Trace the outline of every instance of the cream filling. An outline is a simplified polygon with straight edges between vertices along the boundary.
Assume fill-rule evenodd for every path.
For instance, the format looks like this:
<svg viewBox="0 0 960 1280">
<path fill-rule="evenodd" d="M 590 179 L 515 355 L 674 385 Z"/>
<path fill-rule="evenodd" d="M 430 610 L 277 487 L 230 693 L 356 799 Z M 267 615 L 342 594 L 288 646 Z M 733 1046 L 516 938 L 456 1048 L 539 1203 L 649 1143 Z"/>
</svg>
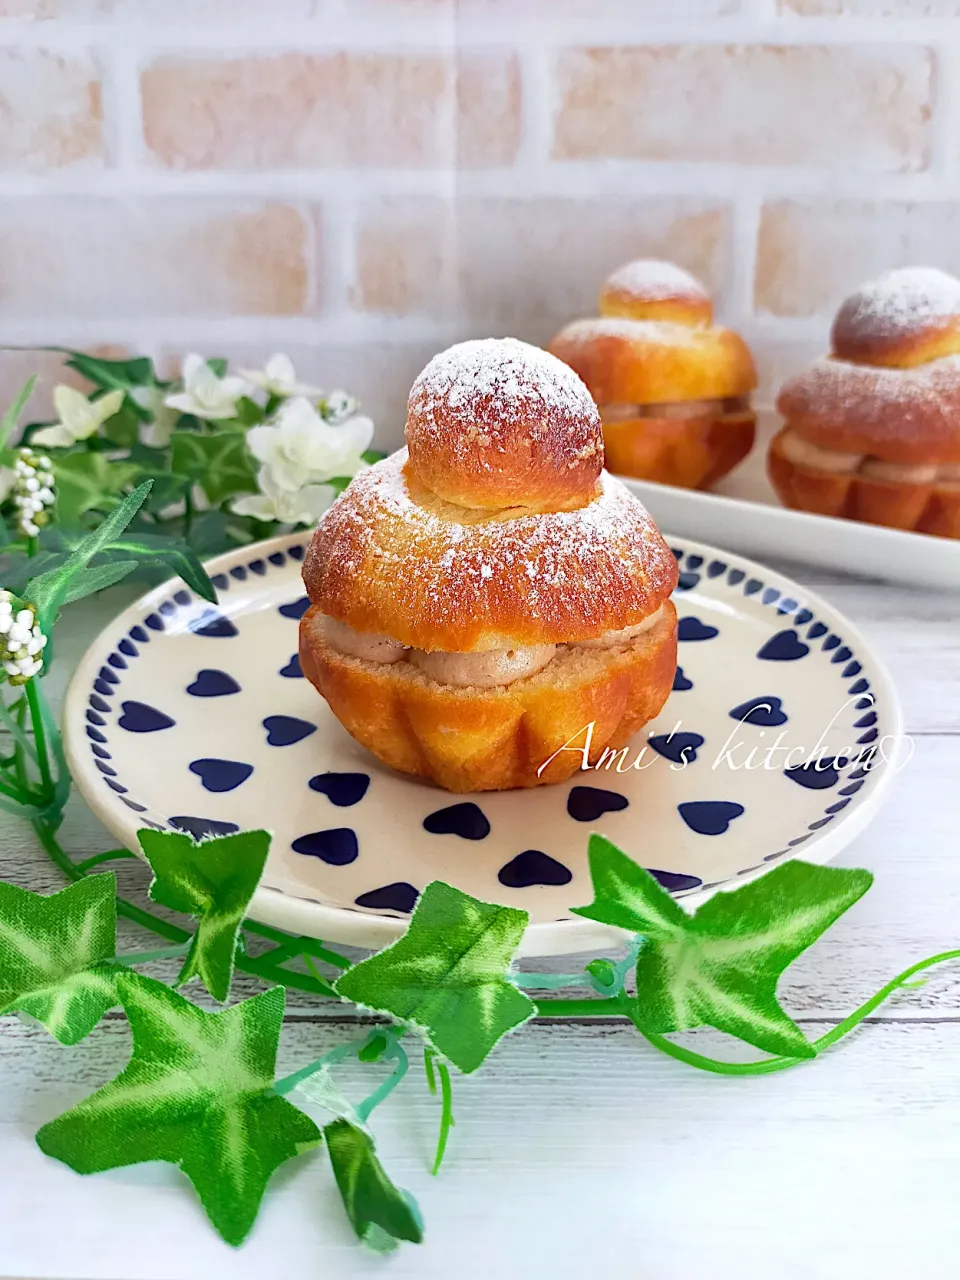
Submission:
<svg viewBox="0 0 960 1280">
<path fill-rule="evenodd" d="M 812 444 L 791 430 L 782 435 L 778 446 L 782 454 L 791 462 L 827 473 L 847 475 L 859 474 L 883 481 L 912 484 L 957 483 L 960 479 L 960 464 L 906 464 L 892 463 L 867 455 L 827 449 Z"/>
<path fill-rule="evenodd" d="M 645 418 L 675 419 L 680 420 L 708 416 L 721 417 L 725 414 L 750 411 L 750 396 L 741 396 L 724 399 L 707 399 L 651 404 L 637 404 L 614 402 L 599 406 L 601 421 L 606 424 Z"/>
<path fill-rule="evenodd" d="M 389 637 L 373 633 L 360 632 L 339 621 L 325 615 L 322 619 L 322 632 L 327 643 L 335 650 L 343 654 L 376 663 L 392 664 L 403 660 L 407 654 L 406 647 Z"/>
<path fill-rule="evenodd" d="M 360 632 L 327 616 L 322 619 L 322 633 L 327 643 L 337 652 L 374 663 L 393 664 L 406 659 L 436 682 L 450 686 L 488 688 L 505 686 L 538 673 L 550 664 L 558 649 L 611 649 L 628 644 L 639 635 L 653 627 L 663 617 L 663 605 L 640 623 L 622 629 L 605 632 L 597 638 L 562 646 L 554 645 L 518 646 L 472 653 L 432 652 L 405 646 L 387 636 Z"/>
</svg>

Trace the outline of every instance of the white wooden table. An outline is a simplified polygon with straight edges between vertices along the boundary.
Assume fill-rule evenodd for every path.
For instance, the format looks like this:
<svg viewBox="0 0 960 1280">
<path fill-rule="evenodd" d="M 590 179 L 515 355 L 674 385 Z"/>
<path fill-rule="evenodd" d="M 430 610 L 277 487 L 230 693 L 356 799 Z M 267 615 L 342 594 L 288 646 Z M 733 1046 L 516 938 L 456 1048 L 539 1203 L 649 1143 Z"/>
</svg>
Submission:
<svg viewBox="0 0 960 1280">
<path fill-rule="evenodd" d="M 219 1242 L 178 1171 L 154 1164 L 84 1179 L 42 1155 L 32 1140 L 35 1129 L 119 1071 L 130 1052 L 125 1022 L 113 1015 L 84 1044 L 69 1050 L 14 1018 L 0 1019 L 0 1276 L 48 1280 L 345 1280 L 367 1276 L 480 1278 L 614 1276 L 634 1280 L 955 1279 L 960 1267 L 960 966 L 936 971 L 925 989 L 898 995 L 853 1036 L 811 1065 L 764 1078 L 731 1079 L 706 1075 L 661 1056 L 616 1021 L 530 1025 L 506 1041 L 476 1077 L 455 1080 L 456 1127 L 440 1178 L 428 1174 L 439 1109 L 414 1074 L 374 1117 L 382 1158 L 394 1178 L 418 1196 L 428 1228 L 423 1247 L 405 1246 L 388 1261 L 362 1253 L 347 1227 L 323 1152 L 294 1161 L 274 1179 L 253 1236 L 239 1252 Z M 899 684 L 916 750 L 881 816 L 841 859 L 876 872 L 876 886 L 785 976 L 780 995 L 811 1037 L 822 1033 L 908 963 L 960 943 L 960 598 L 869 584 L 783 566 L 827 597 L 869 635 Z M 346 1035 L 342 1013 L 293 992 L 290 1001 L 279 1069 L 303 1065 Z M 0 878 L 46 892 L 61 884 L 23 824 L 4 815 L 0 820 Z M 73 662 L 121 598 L 74 606 L 49 686 L 58 695 Z M 93 853 L 114 844 L 79 801 L 73 800 L 63 834 L 68 849 Z M 115 864 L 127 891 L 142 891 L 145 875 L 138 863 Z M 689 1038 L 707 1052 L 726 1050 L 718 1035 L 697 1033 Z M 152 945 L 132 926 L 121 929 L 125 950 Z"/>
</svg>

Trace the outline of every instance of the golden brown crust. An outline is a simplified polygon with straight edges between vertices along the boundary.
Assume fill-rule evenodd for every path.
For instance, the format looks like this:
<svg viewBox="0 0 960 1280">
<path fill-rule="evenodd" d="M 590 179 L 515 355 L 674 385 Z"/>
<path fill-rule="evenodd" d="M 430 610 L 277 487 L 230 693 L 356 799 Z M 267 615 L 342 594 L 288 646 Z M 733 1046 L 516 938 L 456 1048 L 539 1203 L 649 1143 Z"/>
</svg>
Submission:
<svg viewBox="0 0 960 1280">
<path fill-rule="evenodd" d="M 835 356 L 844 361 L 894 369 L 909 369 L 946 356 L 960 353 L 960 281 L 935 268 L 909 267 L 890 271 L 863 286 L 845 299 L 838 311 L 831 330 L 831 348 Z"/>
<path fill-rule="evenodd" d="M 618 268 L 605 282 L 599 297 L 600 316 L 619 317 L 637 320 L 667 321 L 690 326 L 702 327 L 710 324 L 713 316 L 712 302 L 702 284 L 693 276 L 674 264 L 654 259 L 639 259 Z"/>
<path fill-rule="evenodd" d="M 449 505 L 424 489 L 406 466 L 406 451 L 402 451 L 359 474 L 319 523 L 304 562 L 303 577 L 312 604 L 358 631 L 382 634 L 419 649 L 459 652 L 584 640 L 637 623 L 658 609 L 675 587 L 678 573 L 675 559 L 646 510 L 619 482 L 603 472 L 598 497 L 580 509 L 543 515 L 524 511 L 485 513 Z"/>
<path fill-rule="evenodd" d="M 960 484 L 919 484 L 880 480 L 860 472 L 838 474 L 799 464 L 786 455 L 782 441 L 791 427 L 785 427 L 772 440 L 768 456 L 768 475 L 784 506 L 829 516 L 859 520 L 888 527 L 925 533 L 950 538 L 960 538 Z"/>
<path fill-rule="evenodd" d="M 408 663 L 380 666 L 336 653 L 324 642 L 315 607 L 300 622 L 300 664 L 348 732 L 388 765 L 458 793 L 534 786 L 563 781 L 581 767 L 582 755 L 576 750 L 560 752 L 538 777 L 538 769 L 567 743 L 580 747 L 592 722 L 591 762 L 607 747 L 619 747 L 659 711 L 671 691 L 676 665 L 676 610 L 667 600 L 662 620 L 622 649 L 571 651 L 559 655 L 543 672 L 510 685 L 489 689 L 452 688 L 432 681 Z"/>
<path fill-rule="evenodd" d="M 548 349 L 576 371 L 598 403 L 634 403 L 643 405 L 703 399 L 729 399 L 749 393 L 756 385 L 756 371 L 750 351 L 740 336 L 726 328 L 694 328 L 679 324 L 611 318 L 577 320 L 556 334 Z"/>
<path fill-rule="evenodd" d="M 960 462 L 960 356 L 950 356 L 910 369 L 877 368 L 826 357 L 816 360 L 806 370 L 785 382 L 777 399 L 777 410 L 811 444 L 844 452 L 865 454 L 895 463 Z"/>
<path fill-rule="evenodd" d="M 645 416 L 604 423 L 604 434 L 608 466 L 614 473 L 686 488 L 707 488 L 727 473 L 751 452 L 755 438 L 756 416 L 751 410 L 686 418 L 661 418 Z"/>
<path fill-rule="evenodd" d="M 602 435 L 597 409 L 586 387 L 568 367 L 544 351 L 513 339 L 487 339 L 459 343 L 434 357 L 414 382 L 408 401 L 406 435 L 411 467 L 425 486 L 451 504 L 490 510 L 521 506 L 537 511 L 559 511 L 583 504 L 594 491 L 603 463 Z"/>
</svg>

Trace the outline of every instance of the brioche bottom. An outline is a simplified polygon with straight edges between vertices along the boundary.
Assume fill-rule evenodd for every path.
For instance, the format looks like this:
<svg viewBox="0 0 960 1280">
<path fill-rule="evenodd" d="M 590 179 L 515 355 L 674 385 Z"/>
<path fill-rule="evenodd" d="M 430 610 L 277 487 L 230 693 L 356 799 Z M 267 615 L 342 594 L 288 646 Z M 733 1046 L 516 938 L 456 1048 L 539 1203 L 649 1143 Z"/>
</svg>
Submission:
<svg viewBox="0 0 960 1280">
<path fill-rule="evenodd" d="M 768 472 L 772 485 L 785 506 L 818 514 L 858 520 L 888 527 L 951 538 L 960 538 L 960 486 L 933 482 L 924 484 L 882 480 L 859 473 L 837 474 L 798 464 L 785 456 L 780 446 L 781 440 L 790 427 L 785 427 L 771 442 L 768 458 Z"/>
<path fill-rule="evenodd" d="M 603 424 L 607 469 L 617 474 L 685 488 L 705 488 L 726 475 L 750 452 L 754 444 L 756 416 L 750 410 L 720 415 L 712 414 L 692 418 L 652 417 L 635 418 Z"/>
<path fill-rule="evenodd" d="M 303 670 L 349 733 L 389 766 L 458 793 L 528 787 L 563 781 L 580 769 L 587 725 L 593 724 L 589 761 L 595 762 L 606 746 L 619 747 L 659 712 L 671 690 L 677 661 L 676 608 L 667 600 L 659 623 L 620 648 L 561 650 L 545 670 L 506 686 L 485 689 L 452 687 L 434 682 L 410 663 L 376 664 L 343 655 L 328 647 L 316 622 L 321 612 L 313 606 L 300 623 L 300 662 Z M 568 742 L 574 748 L 557 755 L 538 776 L 538 769 Z"/>
</svg>

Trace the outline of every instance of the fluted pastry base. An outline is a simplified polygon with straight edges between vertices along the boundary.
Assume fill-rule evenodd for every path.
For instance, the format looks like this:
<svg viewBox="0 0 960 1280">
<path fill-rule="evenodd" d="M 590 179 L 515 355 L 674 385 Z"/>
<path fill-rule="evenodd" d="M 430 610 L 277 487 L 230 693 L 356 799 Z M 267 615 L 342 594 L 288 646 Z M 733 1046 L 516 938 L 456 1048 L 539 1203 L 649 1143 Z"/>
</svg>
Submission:
<svg viewBox="0 0 960 1280">
<path fill-rule="evenodd" d="M 960 485 L 922 484 L 881 480 L 861 473 L 839 474 L 797 464 L 785 455 L 780 442 L 790 428 L 786 426 L 771 442 L 767 462 L 767 469 L 772 485 L 785 506 L 818 514 L 861 521 L 893 528 L 950 538 L 960 538 Z"/>
<path fill-rule="evenodd" d="M 339 654 L 324 642 L 315 606 L 302 618 L 300 633 L 300 663 L 303 670 L 349 733 L 388 766 L 457 793 L 530 787 L 563 781 L 580 769 L 587 725 L 593 724 L 589 757 L 594 763 L 606 747 L 622 747 L 632 735 L 659 712 L 671 691 L 676 665 L 676 609 L 667 600 L 659 623 L 624 647 L 606 650 L 572 649 L 561 651 L 543 672 L 506 686 L 487 689 L 451 687 L 431 680 L 410 663 L 376 664 Z M 538 774 L 539 768 L 567 743 L 578 749 L 561 752 Z"/>
<path fill-rule="evenodd" d="M 731 471 L 751 450 L 754 444 L 756 416 L 751 411 L 721 415 L 711 414 L 693 418 L 645 417 L 603 423 L 607 468 L 616 474 L 686 488 L 706 488 Z"/>
</svg>

